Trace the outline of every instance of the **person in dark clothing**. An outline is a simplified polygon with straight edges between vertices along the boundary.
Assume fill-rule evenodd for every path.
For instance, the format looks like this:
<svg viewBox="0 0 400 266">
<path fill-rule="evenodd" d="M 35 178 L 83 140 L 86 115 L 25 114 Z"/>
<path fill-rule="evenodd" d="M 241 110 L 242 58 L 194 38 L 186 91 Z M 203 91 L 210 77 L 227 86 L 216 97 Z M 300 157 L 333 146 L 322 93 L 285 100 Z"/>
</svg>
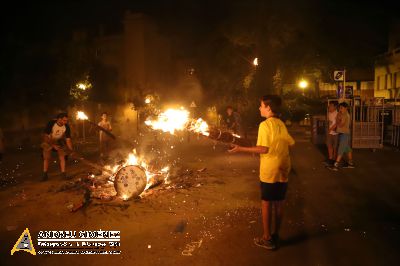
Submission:
<svg viewBox="0 0 400 266">
<path fill-rule="evenodd" d="M 233 133 L 241 135 L 241 119 L 239 113 L 234 111 L 233 107 L 232 106 L 228 106 L 226 109 L 226 112 L 225 123 L 227 127 L 227 129 L 233 131 Z"/>
</svg>

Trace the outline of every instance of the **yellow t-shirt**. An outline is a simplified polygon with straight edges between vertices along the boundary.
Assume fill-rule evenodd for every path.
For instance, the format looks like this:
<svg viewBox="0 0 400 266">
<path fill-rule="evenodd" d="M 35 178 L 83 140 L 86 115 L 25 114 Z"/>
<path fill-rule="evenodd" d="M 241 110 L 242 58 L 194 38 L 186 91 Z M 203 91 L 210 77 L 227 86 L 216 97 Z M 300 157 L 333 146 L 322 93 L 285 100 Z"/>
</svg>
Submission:
<svg viewBox="0 0 400 266">
<path fill-rule="evenodd" d="M 268 147 L 268 152 L 264 154 L 260 154 L 260 180 L 265 183 L 288 182 L 288 177 L 291 167 L 291 163 L 289 153 L 289 146 L 295 143 L 294 139 L 290 136 L 284 123 L 278 118 L 271 117 L 260 123 L 258 133 L 257 146 L 261 146 Z"/>
</svg>

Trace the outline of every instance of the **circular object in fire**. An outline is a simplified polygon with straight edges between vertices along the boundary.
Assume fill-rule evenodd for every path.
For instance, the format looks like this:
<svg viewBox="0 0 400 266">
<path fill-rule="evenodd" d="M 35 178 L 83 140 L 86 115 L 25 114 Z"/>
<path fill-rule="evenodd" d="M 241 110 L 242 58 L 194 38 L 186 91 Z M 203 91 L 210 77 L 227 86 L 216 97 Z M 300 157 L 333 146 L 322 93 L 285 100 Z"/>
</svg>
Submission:
<svg viewBox="0 0 400 266">
<path fill-rule="evenodd" d="M 127 200 L 131 198 L 139 196 L 145 189 L 147 184 L 147 179 L 146 174 L 144 169 L 139 166 L 134 165 L 130 165 L 124 167 L 120 169 L 116 175 L 114 183 L 115 189 L 117 193 L 117 197 L 122 198 L 120 199 Z"/>
</svg>

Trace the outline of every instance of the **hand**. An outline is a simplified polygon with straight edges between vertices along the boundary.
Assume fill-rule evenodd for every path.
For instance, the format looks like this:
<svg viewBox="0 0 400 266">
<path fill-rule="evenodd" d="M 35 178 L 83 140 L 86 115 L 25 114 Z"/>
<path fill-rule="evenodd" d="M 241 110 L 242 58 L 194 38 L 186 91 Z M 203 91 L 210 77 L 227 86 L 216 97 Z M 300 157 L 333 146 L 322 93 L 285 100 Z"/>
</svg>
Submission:
<svg viewBox="0 0 400 266">
<path fill-rule="evenodd" d="M 62 148 L 58 145 L 52 145 L 53 148 L 57 151 L 61 149 Z"/>
<path fill-rule="evenodd" d="M 235 153 L 240 151 L 241 149 L 241 147 L 240 146 L 235 144 L 231 144 L 231 149 L 228 150 L 229 153 Z"/>
</svg>

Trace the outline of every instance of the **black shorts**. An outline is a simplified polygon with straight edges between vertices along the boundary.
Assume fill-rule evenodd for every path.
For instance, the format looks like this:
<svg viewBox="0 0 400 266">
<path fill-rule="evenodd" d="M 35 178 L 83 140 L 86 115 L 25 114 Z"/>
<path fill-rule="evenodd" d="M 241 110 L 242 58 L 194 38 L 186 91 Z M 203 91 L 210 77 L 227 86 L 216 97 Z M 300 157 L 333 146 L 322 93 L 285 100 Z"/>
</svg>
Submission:
<svg viewBox="0 0 400 266">
<path fill-rule="evenodd" d="M 261 195 L 261 199 L 265 201 L 280 201 L 285 199 L 285 197 L 287 189 L 287 182 L 283 183 L 279 182 L 277 183 L 269 183 L 261 182 L 260 180 Z"/>
</svg>

